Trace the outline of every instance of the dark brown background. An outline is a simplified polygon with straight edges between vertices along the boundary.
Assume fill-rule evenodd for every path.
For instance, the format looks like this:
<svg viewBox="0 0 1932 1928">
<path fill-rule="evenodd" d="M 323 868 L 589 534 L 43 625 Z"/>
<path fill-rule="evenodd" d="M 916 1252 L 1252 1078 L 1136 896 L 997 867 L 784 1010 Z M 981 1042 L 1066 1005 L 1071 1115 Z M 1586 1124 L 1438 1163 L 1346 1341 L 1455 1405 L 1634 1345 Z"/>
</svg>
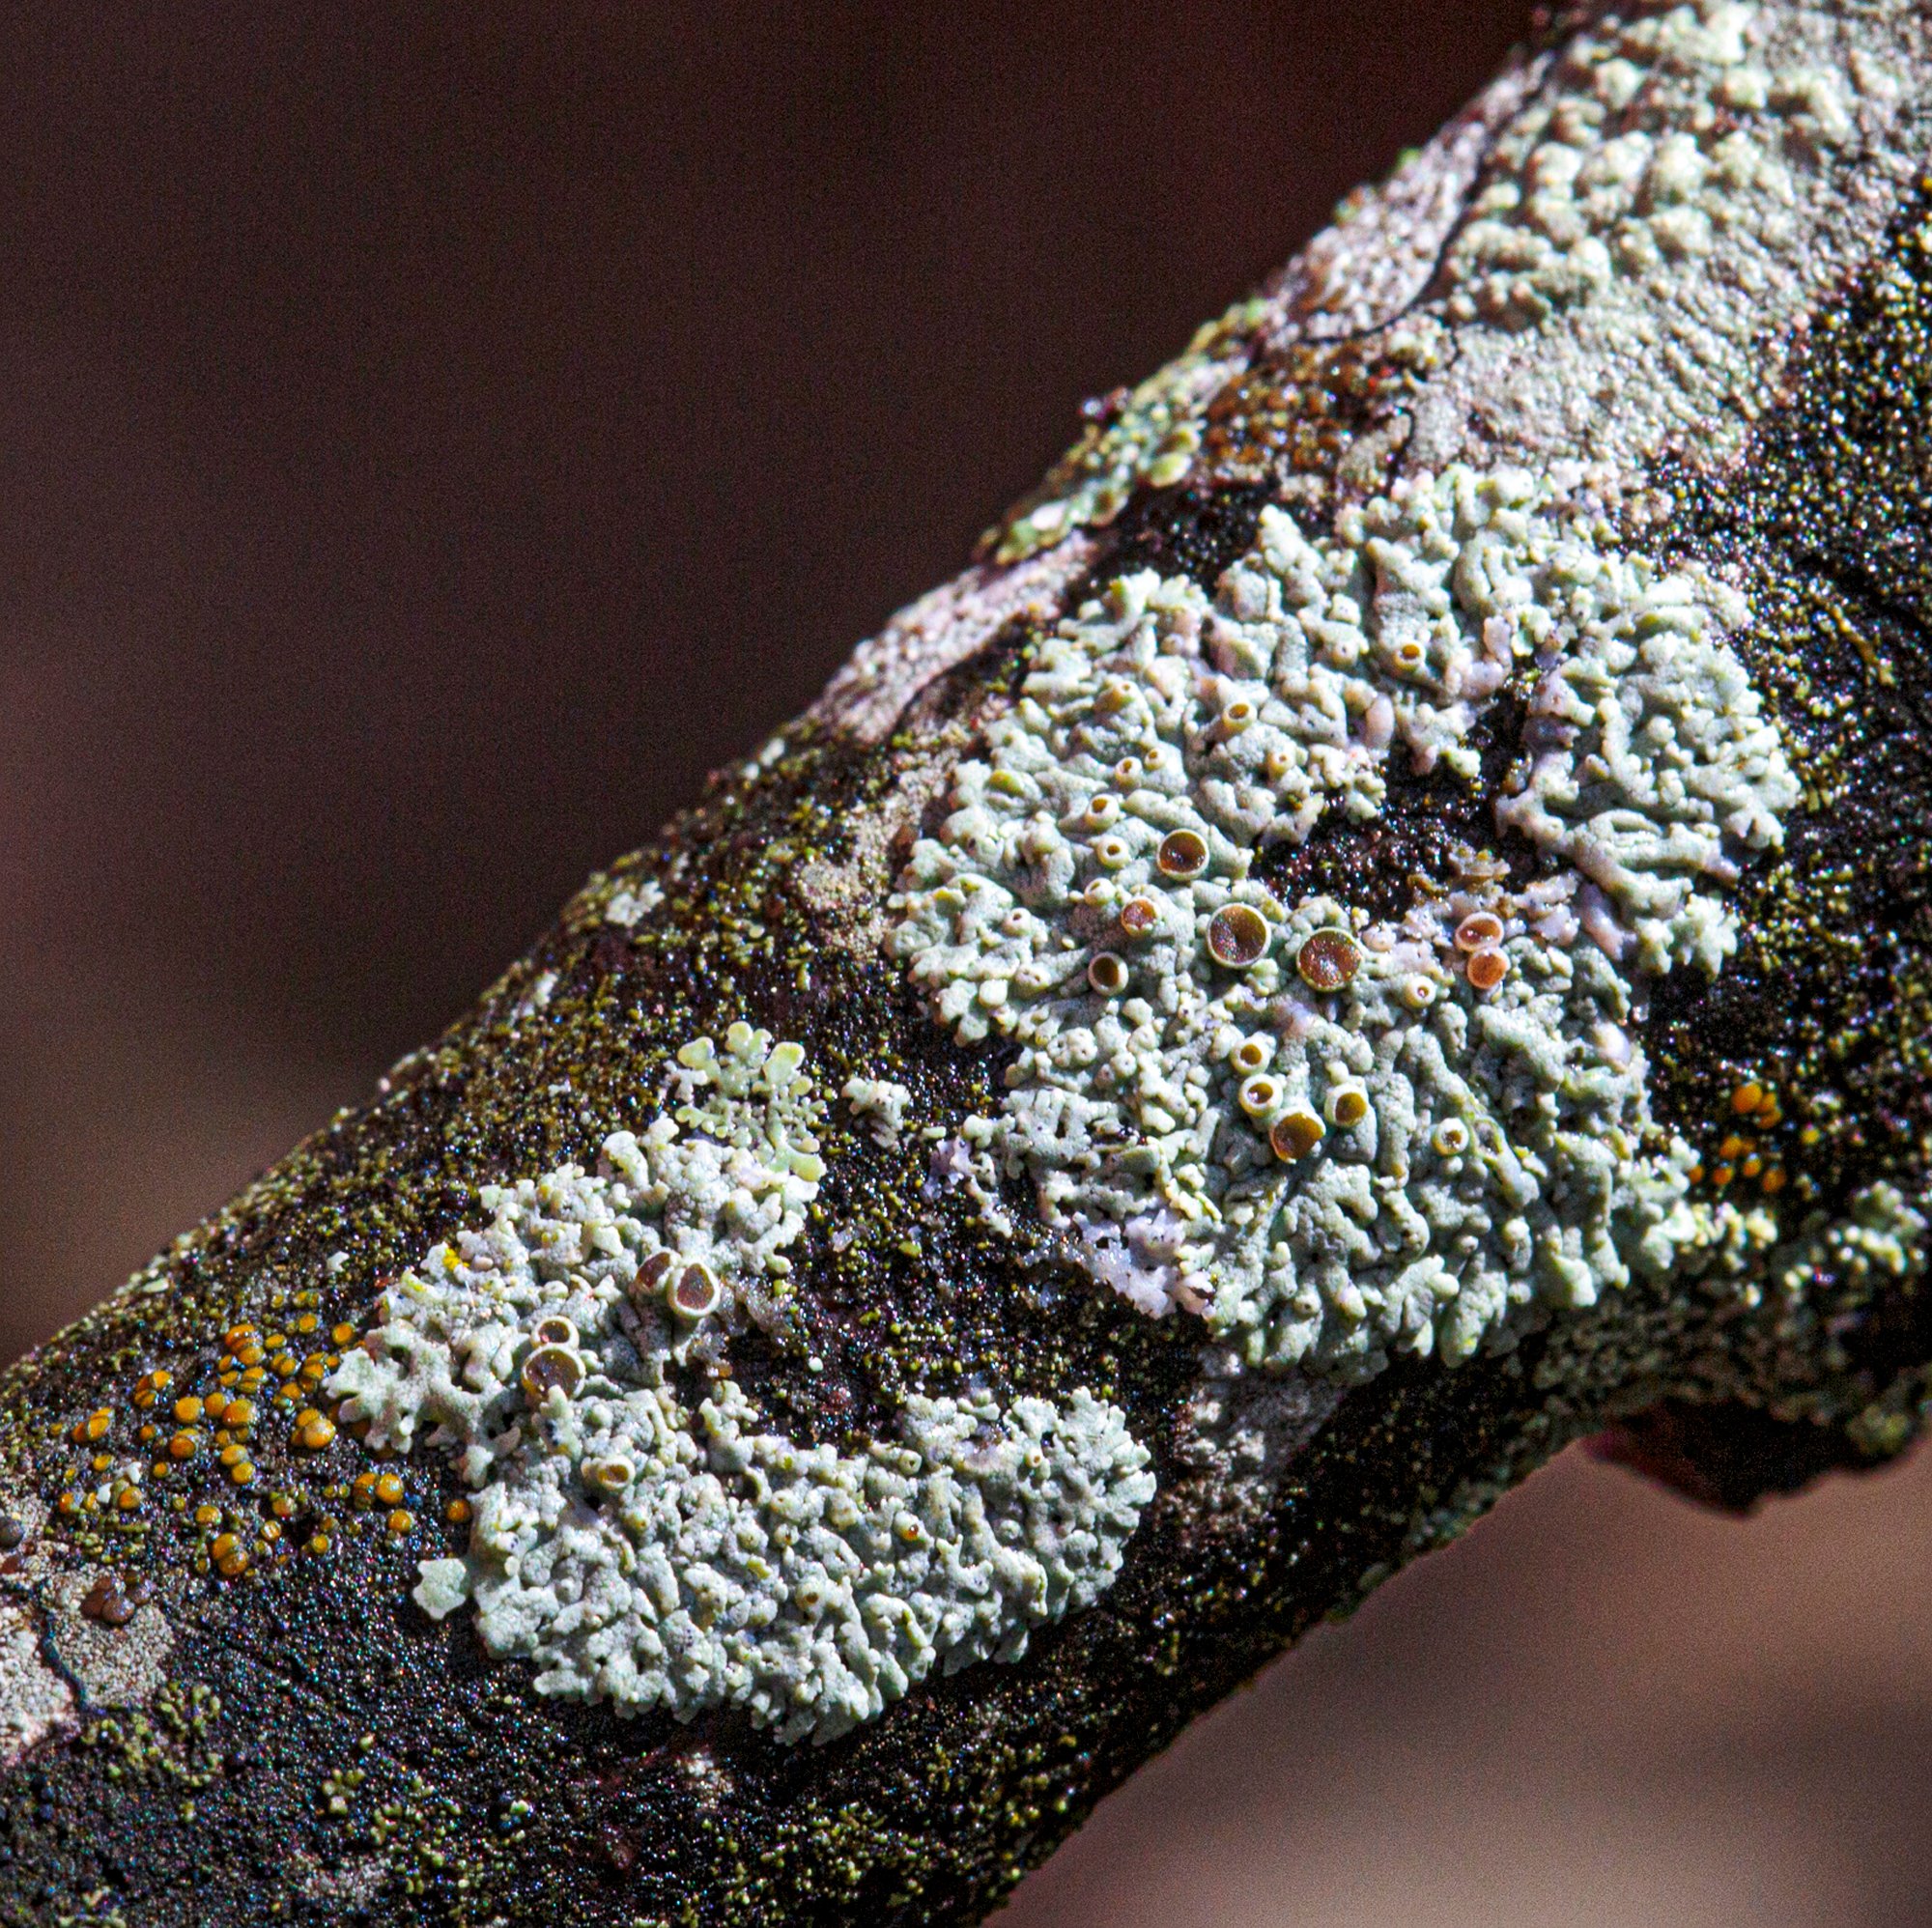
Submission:
<svg viewBox="0 0 1932 1928">
<path fill-rule="evenodd" d="M 0 108 L 0 1349 L 44 1335 L 462 1007 L 592 866 L 648 835 L 703 775 L 806 701 L 858 636 L 962 561 L 975 532 L 1070 439 L 1079 398 L 1148 371 L 1473 89 L 1520 24 L 1511 0 L 1232 0 L 1216 5 L 395 8 L 13 8 Z M 1575 1461 L 1291 1660 L 1135 1783 L 1015 1904 L 1015 1924 L 1855 1923 L 1932 1919 L 1924 1790 L 1932 1761 L 1932 1474 L 1840 1486 L 1738 1529 Z"/>
</svg>

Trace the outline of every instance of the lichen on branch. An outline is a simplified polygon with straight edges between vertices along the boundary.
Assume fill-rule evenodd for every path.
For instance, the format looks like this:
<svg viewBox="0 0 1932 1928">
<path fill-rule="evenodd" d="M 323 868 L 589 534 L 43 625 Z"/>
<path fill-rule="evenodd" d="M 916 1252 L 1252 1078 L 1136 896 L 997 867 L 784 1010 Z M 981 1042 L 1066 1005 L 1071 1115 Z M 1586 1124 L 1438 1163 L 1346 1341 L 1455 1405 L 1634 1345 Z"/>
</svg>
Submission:
<svg viewBox="0 0 1932 1928">
<path fill-rule="evenodd" d="M 865 643 L 816 704 L 577 899 L 463 1022 L 5 1379 L 0 1460 L 0 1766 L 13 1789 L 0 1918 L 202 1923 L 256 1919 L 728 1924 L 973 1920 L 1179 1725 L 1582 1434 L 1722 1505 L 1901 1451 L 1918 1432 L 1932 1366 L 1927 1168 L 1932 1130 L 1932 482 L 1921 425 L 1932 399 L 1932 29 L 1907 0 L 1605 0 L 1562 14 L 1482 99 L 1160 375 L 1095 407 L 1077 447 L 988 537 L 980 560 Z"/>
</svg>

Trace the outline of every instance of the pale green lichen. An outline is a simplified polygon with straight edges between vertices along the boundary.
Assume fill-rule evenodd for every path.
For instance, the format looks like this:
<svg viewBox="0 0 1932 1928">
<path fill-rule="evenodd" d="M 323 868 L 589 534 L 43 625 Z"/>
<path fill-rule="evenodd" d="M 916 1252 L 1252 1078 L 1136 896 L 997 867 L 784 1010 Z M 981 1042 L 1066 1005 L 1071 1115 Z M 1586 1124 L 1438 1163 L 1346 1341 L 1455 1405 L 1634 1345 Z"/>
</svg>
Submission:
<svg viewBox="0 0 1932 1928">
<path fill-rule="evenodd" d="M 1783 151 L 1791 144 L 1829 145 L 1843 140 L 1852 127 L 1836 77 L 1812 68 L 1771 71 L 1753 56 L 1749 36 L 1760 9 L 1735 0 L 1699 0 L 1654 11 L 1623 8 L 1571 40 L 1557 59 L 1553 87 L 1503 131 L 1482 186 L 1444 261 L 1448 318 L 1520 329 L 1598 295 L 1617 278 L 1667 271 L 1709 254 L 1728 228 L 1746 227 L 1774 246 L 1788 233 L 1794 189 Z"/>
<path fill-rule="evenodd" d="M 908 1088 L 897 1081 L 869 1079 L 855 1073 L 841 1089 L 841 1094 L 855 1113 L 867 1120 L 869 1132 L 875 1143 L 885 1149 L 896 1149 L 914 1095 Z"/>
<path fill-rule="evenodd" d="M 1531 441 L 1593 454 L 1599 430 L 1618 456 L 1646 455 L 1668 430 L 1710 424 L 1703 402 L 1764 392 L 1771 367 L 1748 344 L 1781 320 L 1797 318 L 1806 289 L 1850 265 L 1827 226 L 1858 227 L 1865 195 L 1845 177 L 1863 141 L 1895 116 L 1901 91 L 1890 66 L 1906 48 L 1910 9 L 1895 5 L 1836 12 L 1765 9 L 1748 0 L 1629 0 L 1599 12 L 1533 65 L 1462 184 L 1460 203 L 1407 203 L 1399 184 L 1350 199 L 1310 258 L 1343 247 L 1355 283 L 1394 246 L 1436 263 L 1398 303 L 1407 335 L 1434 342 L 1427 358 L 1437 371 L 1401 411 L 1365 434 L 1339 473 L 1376 474 L 1392 446 L 1435 467 L 1470 453 L 1469 384 L 1481 395 L 1482 444 L 1520 454 Z M 1204 329 L 1171 366 L 1103 406 L 1086 436 L 990 538 L 1002 563 L 1036 554 L 1079 528 L 1109 524 L 1139 492 L 1202 480 L 1211 407 L 1231 384 L 1288 343 L 1332 338 L 1335 319 L 1293 274 Z M 1459 176 L 1467 126 L 1445 132 L 1423 175 L 1438 183 Z M 1631 361 L 1605 388 L 1605 363 L 1628 350 Z M 1366 256 L 1345 252 L 1355 230 L 1373 237 Z"/>
<path fill-rule="evenodd" d="M 1909 1284 L 1926 1272 L 1928 1221 L 1922 1196 L 1915 1205 L 1893 1183 L 1879 1179 L 1861 1188 L 1836 1218 L 1816 1210 L 1771 1253 L 1761 1296 L 1787 1310 L 1817 1303 L 1822 1279 L 1842 1309 L 1873 1302 L 1882 1292 Z"/>
<path fill-rule="evenodd" d="M 1833 1223 L 1809 1222 L 1788 1258 L 1792 1273 L 1827 1269 L 1847 1288 L 1875 1294 L 1881 1287 L 1921 1276 L 1926 1268 L 1926 1235 L 1930 1228 L 1925 1212 L 1912 1205 L 1895 1185 L 1882 1179 L 1861 1189 L 1842 1218 Z"/>
<path fill-rule="evenodd" d="M 1194 1312 L 1251 1362 L 1372 1373 L 1393 1345 L 1461 1360 L 1541 1306 L 1586 1306 L 1657 1250 L 1695 1158 L 1681 1141 L 1655 1148 L 1628 972 L 1719 963 L 1735 938 L 1722 888 L 1752 854 L 1773 844 L 1796 787 L 1725 638 L 1723 600 L 1710 585 L 1657 571 L 1522 473 L 1457 469 L 1340 513 L 1332 534 L 1311 541 L 1284 511 L 1264 511 L 1255 546 L 1209 597 L 1185 578 L 1122 577 L 1045 639 L 1014 707 L 987 726 L 985 755 L 962 763 L 940 833 L 917 844 L 895 903 L 895 947 L 961 1042 L 998 1034 L 1017 1043 L 1000 1113 L 962 1125 L 965 1146 L 1035 1184 L 1042 1211 L 1089 1270 L 1149 1313 Z M 1516 807 L 1521 829 L 1562 865 L 1514 892 L 1501 865 L 1475 858 L 1393 923 L 1321 895 L 1282 904 L 1250 871 L 1269 842 L 1302 843 L 1328 814 L 1366 821 L 1383 807 L 1387 758 L 1476 775 L 1470 730 L 1508 677 L 1538 665 L 1537 753 Z M 1251 921 L 1260 955 L 1230 958 L 1229 919 Z M 1324 976 L 1322 948 L 1348 962 Z"/>
<path fill-rule="evenodd" d="M 1550 666 L 1530 700 L 1527 733 L 1536 751 L 1525 785 L 1496 805 L 1498 822 L 1563 857 L 1602 891 L 1634 939 L 1637 969 L 1660 973 L 1684 960 L 1714 974 L 1736 946 L 1736 915 L 1709 887 L 1736 882 L 1739 857 L 1762 853 L 1780 842 L 1779 815 L 1800 800 L 1776 733 L 1723 631 L 1747 620 L 1742 604 L 1706 580 L 1658 575 L 1640 557 L 1576 558 L 1569 615 L 1577 639 Z"/>
<path fill-rule="evenodd" d="M 1199 329 L 1183 354 L 1118 401 L 995 534 L 994 557 L 1002 563 L 1019 560 L 1059 540 L 1079 526 L 1111 522 L 1140 485 L 1168 487 L 1186 476 L 1202 442 L 1198 417 L 1204 405 L 1246 360 L 1248 341 L 1269 311 L 1264 300 L 1247 299 Z"/>
<path fill-rule="evenodd" d="M 489 1225 L 439 1246 L 383 1296 L 383 1321 L 329 1383 L 378 1447 L 409 1447 L 421 1428 L 455 1456 L 476 1496 L 468 1556 L 424 1564 L 416 1600 L 439 1619 L 469 1601 L 488 1649 L 538 1661 L 538 1690 L 692 1716 L 709 1708 L 740 1706 L 784 1740 L 829 1739 L 876 1715 L 930 1671 L 1022 1655 L 1032 1630 L 1090 1603 L 1110 1584 L 1154 1483 L 1119 1409 L 1077 1389 L 1062 1400 L 908 1399 L 893 1436 L 845 1452 L 762 1431 L 755 1403 L 727 1376 L 717 1375 L 734 1329 L 781 1320 L 791 1246 L 824 1173 L 815 1136 L 823 1112 L 797 1047 L 735 1025 L 721 1051 L 702 1039 L 679 1053 L 670 1117 L 605 1141 L 603 1166 L 484 1190 Z M 683 1388 L 709 1367 L 711 1389 L 693 1405 Z"/>
<path fill-rule="evenodd" d="M 654 879 L 647 878 L 613 893 L 605 907 L 604 918 L 607 922 L 625 928 L 633 928 L 663 904 L 665 893 Z"/>
</svg>

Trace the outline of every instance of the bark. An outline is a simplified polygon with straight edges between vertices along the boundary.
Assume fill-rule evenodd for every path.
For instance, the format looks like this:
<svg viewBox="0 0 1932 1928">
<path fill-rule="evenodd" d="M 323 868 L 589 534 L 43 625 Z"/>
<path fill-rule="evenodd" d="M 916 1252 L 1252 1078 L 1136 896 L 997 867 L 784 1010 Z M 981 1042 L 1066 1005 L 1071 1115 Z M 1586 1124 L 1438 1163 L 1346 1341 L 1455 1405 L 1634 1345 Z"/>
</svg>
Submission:
<svg viewBox="0 0 1932 1928">
<path fill-rule="evenodd" d="M 1927 1089 L 1932 184 L 1922 177 L 1932 32 L 1905 0 L 1699 2 L 1569 12 L 1433 143 L 1151 383 L 1093 405 L 1086 437 L 966 570 L 864 645 L 814 708 L 582 894 L 466 1019 L 5 1379 L 0 1476 L 0 1914 L 18 1921 L 973 1921 L 1183 1723 L 1580 1436 L 1726 1508 L 1897 1454 L 1918 1432 L 1932 1351 L 1924 1272 Z M 611 1207 L 606 1243 L 557 1225 Z"/>
</svg>

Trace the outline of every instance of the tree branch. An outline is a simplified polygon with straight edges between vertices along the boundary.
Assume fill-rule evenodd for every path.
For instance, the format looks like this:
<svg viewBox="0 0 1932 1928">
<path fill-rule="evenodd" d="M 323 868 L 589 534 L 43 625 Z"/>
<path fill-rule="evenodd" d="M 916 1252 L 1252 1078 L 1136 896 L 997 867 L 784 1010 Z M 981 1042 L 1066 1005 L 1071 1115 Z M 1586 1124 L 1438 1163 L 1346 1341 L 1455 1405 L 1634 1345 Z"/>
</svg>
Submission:
<svg viewBox="0 0 1932 1928">
<path fill-rule="evenodd" d="M 578 899 L 462 1023 L 9 1376 L 0 1492 L 0 1743 L 12 1795 L 0 1899 L 10 1919 L 770 1922 L 975 1919 L 1137 1764 L 1318 1619 L 1338 1614 L 1579 1435 L 1724 1507 L 1899 1452 L 1918 1430 L 1932 1345 L 1925 1294 L 1928 487 L 1932 211 L 1920 170 L 1932 48 L 1911 5 L 1698 2 L 1568 14 L 1432 145 L 1151 382 L 1093 406 L 1083 441 L 986 540 L 981 560 L 865 645 L 813 709 Z"/>
</svg>

